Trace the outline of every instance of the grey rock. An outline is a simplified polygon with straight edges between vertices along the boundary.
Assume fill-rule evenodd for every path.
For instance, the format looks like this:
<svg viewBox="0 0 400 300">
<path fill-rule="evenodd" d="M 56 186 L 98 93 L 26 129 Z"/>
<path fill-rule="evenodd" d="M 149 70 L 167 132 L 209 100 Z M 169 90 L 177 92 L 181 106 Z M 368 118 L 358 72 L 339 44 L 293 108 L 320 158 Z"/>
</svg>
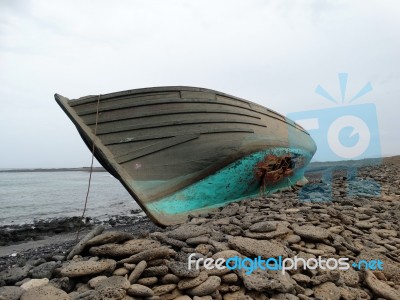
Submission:
<svg viewBox="0 0 400 300">
<path fill-rule="evenodd" d="M 147 266 L 147 265 L 146 261 L 142 261 L 138 263 L 134 270 L 130 274 L 128 279 L 131 284 L 136 283 L 136 282 L 140 277 L 143 272 Z"/>
<path fill-rule="evenodd" d="M 326 282 L 313 288 L 315 297 L 319 299 L 326 300 L 340 300 L 341 296 L 340 290 L 334 283 L 330 282 Z"/>
<path fill-rule="evenodd" d="M 249 238 L 241 237 L 234 237 L 228 240 L 230 246 L 237 251 L 245 256 L 254 257 L 260 256 L 265 259 L 272 257 L 279 257 L 277 256 L 287 257 L 288 253 L 281 243 L 275 241 L 261 240 L 257 240 Z"/>
<path fill-rule="evenodd" d="M 156 296 L 160 296 L 171 292 L 175 289 L 177 285 L 175 284 L 166 284 L 164 285 L 160 285 L 153 288 L 152 289 L 154 293 Z"/>
<path fill-rule="evenodd" d="M 107 244 L 96 247 L 91 247 L 89 251 L 91 255 L 101 256 L 124 257 L 133 255 L 149 249 L 153 249 L 161 246 L 159 242 L 157 241 L 146 239 L 138 239 L 136 240 L 130 240 L 122 244 Z"/>
<path fill-rule="evenodd" d="M 61 276 L 70 277 L 70 278 L 84 276 L 89 275 L 93 275 L 101 273 L 112 273 L 116 266 L 116 261 L 109 259 L 94 261 L 88 260 L 90 261 L 76 261 L 78 262 L 73 261 L 61 269 L 60 272 Z"/>
<path fill-rule="evenodd" d="M 161 265 L 159 266 L 149 267 L 144 270 L 143 272 L 143 276 L 145 277 L 162 276 L 166 275 L 168 272 L 168 267 L 165 265 Z"/>
<path fill-rule="evenodd" d="M 74 280 L 67 277 L 63 277 L 59 278 L 54 278 L 50 280 L 49 284 L 55 287 L 56 288 L 61 289 L 66 292 L 69 293 L 73 290 L 75 286 L 75 282 Z"/>
<path fill-rule="evenodd" d="M 179 289 L 182 290 L 193 288 L 199 285 L 205 281 L 207 280 L 208 276 L 207 272 L 203 271 L 196 277 L 194 278 L 186 278 L 179 281 L 178 286 Z"/>
<path fill-rule="evenodd" d="M 221 283 L 221 278 L 217 276 L 210 276 L 208 279 L 199 285 L 191 289 L 187 290 L 187 293 L 192 296 L 204 296 L 209 295 L 211 294 L 217 290 Z"/>
<path fill-rule="evenodd" d="M 167 233 L 168 237 L 176 239 L 183 241 L 186 241 L 187 239 L 203 235 L 207 233 L 208 229 L 203 226 L 185 224 L 180 226 L 176 229 L 169 232 Z"/>
<path fill-rule="evenodd" d="M 71 300 L 71 297 L 65 292 L 50 285 L 46 285 L 44 286 L 43 286 L 32 288 L 23 293 L 20 299 L 23 300 L 56 300 L 54 299 L 61 300 Z"/>
<path fill-rule="evenodd" d="M 154 294 L 153 290 L 146 286 L 137 284 L 132 284 L 134 285 L 131 285 L 127 292 L 129 295 L 139 297 L 150 297 L 154 296 Z"/>
<path fill-rule="evenodd" d="M 263 222 L 255 223 L 249 227 L 249 230 L 255 232 L 268 232 L 276 230 L 277 226 L 276 222 L 265 221 Z"/>
<path fill-rule="evenodd" d="M 69 253 L 67 257 L 67 260 L 69 260 L 73 258 L 74 256 L 79 254 L 83 251 L 86 246 L 88 241 L 92 239 L 96 236 L 100 234 L 104 231 L 104 226 L 101 225 L 96 227 L 85 236 L 82 239 Z"/>
<path fill-rule="evenodd" d="M 16 300 L 20 299 L 21 295 L 25 292 L 25 290 L 19 287 L 15 286 L 2 286 L 4 287 L 0 287 L 0 300 Z"/>
<path fill-rule="evenodd" d="M 400 299 L 400 293 L 399 291 L 394 289 L 384 282 L 377 279 L 375 275 L 370 271 L 366 271 L 366 274 L 365 281 L 369 287 L 373 292 L 376 296 L 382 297 L 388 300 L 396 300 Z"/>
<path fill-rule="evenodd" d="M 188 269 L 188 264 L 183 262 L 175 262 L 173 261 L 169 263 L 168 266 L 172 273 L 179 277 L 183 277 L 188 278 L 186 277 L 193 278 L 199 276 L 200 272 L 199 270 L 194 268 Z"/>
<path fill-rule="evenodd" d="M 105 287 L 109 287 L 118 288 L 126 290 L 130 287 L 131 284 L 130 284 L 129 280 L 124 277 L 118 276 L 112 276 L 100 281 L 96 286 L 95 289 L 98 290 L 102 289 Z"/>
<path fill-rule="evenodd" d="M 251 274 L 246 274 L 246 270 L 241 270 L 238 274 L 242 280 L 246 288 L 250 290 L 255 290 L 261 292 L 270 291 L 272 290 L 284 293 L 289 293 L 294 291 L 296 282 L 290 277 L 288 273 L 284 273 L 283 275 L 281 271 L 268 271 L 259 269 L 255 269 Z"/>
<path fill-rule="evenodd" d="M 135 237 L 131 234 L 126 232 L 114 231 L 109 231 L 107 232 L 106 232 L 96 236 L 88 241 L 86 245 L 89 247 L 89 246 L 93 246 L 106 244 L 111 243 L 120 243 L 127 240 L 131 240 Z"/>
<path fill-rule="evenodd" d="M 168 247 L 163 246 L 153 249 L 149 249 L 136 254 L 131 256 L 128 258 L 119 261 L 119 263 L 133 263 L 135 264 L 143 260 L 148 261 L 156 259 L 160 259 L 167 258 L 176 254 L 176 252 Z"/>
<path fill-rule="evenodd" d="M 327 239 L 330 235 L 330 232 L 326 229 L 319 227 L 311 225 L 305 225 L 303 226 L 293 226 L 293 229 L 295 233 L 303 238 L 311 240 L 317 240 L 315 241 L 323 240 Z"/>
<path fill-rule="evenodd" d="M 32 266 L 28 265 L 26 265 L 22 267 L 16 267 L 9 269 L 4 270 L 0 272 L 0 281 L 3 280 L 6 284 L 11 285 L 27 277 L 30 270 L 31 270 Z"/>
<path fill-rule="evenodd" d="M 54 270 L 58 265 L 58 263 L 53 261 L 50 261 L 37 266 L 30 271 L 30 274 L 32 278 L 38 278 L 36 279 L 46 278 L 50 279 L 52 276 Z"/>
</svg>

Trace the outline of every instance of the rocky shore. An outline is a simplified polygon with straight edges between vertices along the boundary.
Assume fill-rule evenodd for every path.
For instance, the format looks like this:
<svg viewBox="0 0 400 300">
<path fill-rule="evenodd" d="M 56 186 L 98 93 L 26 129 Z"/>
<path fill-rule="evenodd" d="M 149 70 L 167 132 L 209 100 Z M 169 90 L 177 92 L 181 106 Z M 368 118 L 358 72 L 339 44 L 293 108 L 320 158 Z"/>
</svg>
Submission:
<svg viewBox="0 0 400 300">
<path fill-rule="evenodd" d="M 192 299 L 284 299 L 291 300 L 324 299 L 328 300 L 353 299 L 400 299 L 400 163 L 388 160 L 377 166 L 364 167 L 358 170 L 358 177 L 349 181 L 349 175 L 341 170 L 334 170 L 331 182 L 316 174 L 310 174 L 311 183 L 303 189 L 291 190 L 234 203 L 206 214 L 190 217 L 185 224 L 162 229 L 156 227 L 138 232 L 118 230 L 104 230 L 104 226 L 97 226 L 70 249 L 56 253 L 48 253 L 5 267 L 0 273 L 0 299 L 42 300 L 51 299 L 177 299 L 181 300 Z M 354 267 L 344 270 L 303 267 L 301 262 L 296 270 L 280 271 L 256 269 L 249 273 L 245 268 L 232 270 L 227 267 L 208 269 L 204 263 L 205 258 L 226 259 L 233 257 L 266 259 L 280 256 L 284 258 L 348 258 L 349 264 L 374 260 L 383 264 L 382 270 L 376 269 L 376 265 L 370 269 Z M 188 258 L 193 253 L 192 259 L 199 261 L 199 269 L 188 267 Z"/>
</svg>

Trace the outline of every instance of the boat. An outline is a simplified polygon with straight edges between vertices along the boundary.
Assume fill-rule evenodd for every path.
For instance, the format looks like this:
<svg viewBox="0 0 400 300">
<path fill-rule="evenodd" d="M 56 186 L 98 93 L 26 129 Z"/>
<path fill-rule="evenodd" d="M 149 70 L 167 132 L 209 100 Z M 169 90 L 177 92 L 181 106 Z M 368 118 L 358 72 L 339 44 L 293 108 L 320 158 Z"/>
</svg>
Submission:
<svg viewBox="0 0 400 300">
<path fill-rule="evenodd" d="M 117 178 L 149 217 L 158 225 L 167 226 L 184 222 L 190 214 L 202 214 L 232 202 L 289 187 L 304 179 L 304 170 L 317 148 L 312 138 L 302 127 L 278 113 L 255 103 L 217 91 L 203 88 L 179 86 L 169 86 L 128 90 L 114 93 L 88 96 L 72 100 L 55 93 L 55 99 L 74 124 L 86 144 L 104 168 Z"/>
</svg>

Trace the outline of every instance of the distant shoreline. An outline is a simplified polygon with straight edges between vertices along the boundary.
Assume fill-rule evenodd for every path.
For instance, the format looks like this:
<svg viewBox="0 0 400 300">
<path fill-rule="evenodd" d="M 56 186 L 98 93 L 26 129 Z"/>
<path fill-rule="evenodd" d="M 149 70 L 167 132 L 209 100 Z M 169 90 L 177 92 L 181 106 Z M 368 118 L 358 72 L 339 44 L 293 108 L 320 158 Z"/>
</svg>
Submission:
<svg viewBox="0 0 400 300">
<path fill-rule="evenodd" d="M 396 156 L 391 156 L 379 158 L 370 158 L 358 160 L 349 160 L 326 162 L 311 162 L 309 165 L 309 171 L 319 167 L 323 167 L 348 166 L 362 166 L 362 165 L 386 162 L 390 162 L 400 164 L 400 155 L 394 155 Z M 79 168 L 38 168 L 8 169 L 0 169 L 0 173 L 11 173 L 34 172 L 75 172 L 73 171 L 89 172 L 91 167 L 81 167 Z M 108 172 L 102 167 L 94 167 L 92 172 Z"/>
<path fill-rule="evenodd" d="M 76 171 L 84 172 L 88 172 L 90 171 L 90 167 L 82 167 L 78 168 L 47 168 L 19 169 L 10 169 L 0 170 L 0 173 L 13 173 L 32 172 L 78 172 Z M 92 172 L 106 172 L 106 170 L 102 167 L 94 167 Z"/>
</svg>

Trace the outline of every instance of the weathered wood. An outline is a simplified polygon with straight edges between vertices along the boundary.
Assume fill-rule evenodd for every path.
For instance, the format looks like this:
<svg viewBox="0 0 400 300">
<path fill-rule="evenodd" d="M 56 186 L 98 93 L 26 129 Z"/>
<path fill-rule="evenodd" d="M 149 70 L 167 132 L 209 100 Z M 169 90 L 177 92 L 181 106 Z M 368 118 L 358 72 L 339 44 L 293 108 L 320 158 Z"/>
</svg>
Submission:
<svg viewBox="0 0 400 300">
<path fill-rule="evenodd" d="M 147 214 L 156 222 L 162 225 L 178 223 L 189 213 L 194 201 L 198 201 L 197 206 L 205 210 L 213 205 L 249 195 L 257 189 L 251 176 L 255 161 L 247 170 L 235 170 L 241 166 L 240 161 L 256 153 L 266 153 L 277 149 L 306 156 L 303 161 L 307 162 L 315 151 L 315 144 L 305 130 L 280 114 L 252 102 L 217 91 L 200 88 L 177 86 L 139 89 L 101 95 L 96 135 L 94 135 L 98 96 L 90 96 L 71 100 L 56 94 L 56 100 L 74 123 L 89 149 L 95 144 L 95 156 L 102 165 L 119 180 Z M 237 178 L 218 179 L 215 188 L 212 182 L 204 188 L 204 193 L 199 193 L 198 200 L 194 200 L 195 194 L 180 195 L 175 208 L 178 213 L 170 215 L 164 212 L 165 208 L 155 207 L 155 203 L 174 197 L 183 191 L 189 191 L 191 187 L 225 170 L 232 167 L 232 176 Z M 240 180 L 234 185 L 245 186 L 236 194 L 223 195 L 223 191 L 230 189 L 230 181 Z M 209 201 L 201 198 L 210 191 L 214 191 L 216 196 Z M 189 207 L 187 211 L 181 213 L 181 207 Z M 242 173 L 251 174 L 241 179 Z"/>
</svg>

